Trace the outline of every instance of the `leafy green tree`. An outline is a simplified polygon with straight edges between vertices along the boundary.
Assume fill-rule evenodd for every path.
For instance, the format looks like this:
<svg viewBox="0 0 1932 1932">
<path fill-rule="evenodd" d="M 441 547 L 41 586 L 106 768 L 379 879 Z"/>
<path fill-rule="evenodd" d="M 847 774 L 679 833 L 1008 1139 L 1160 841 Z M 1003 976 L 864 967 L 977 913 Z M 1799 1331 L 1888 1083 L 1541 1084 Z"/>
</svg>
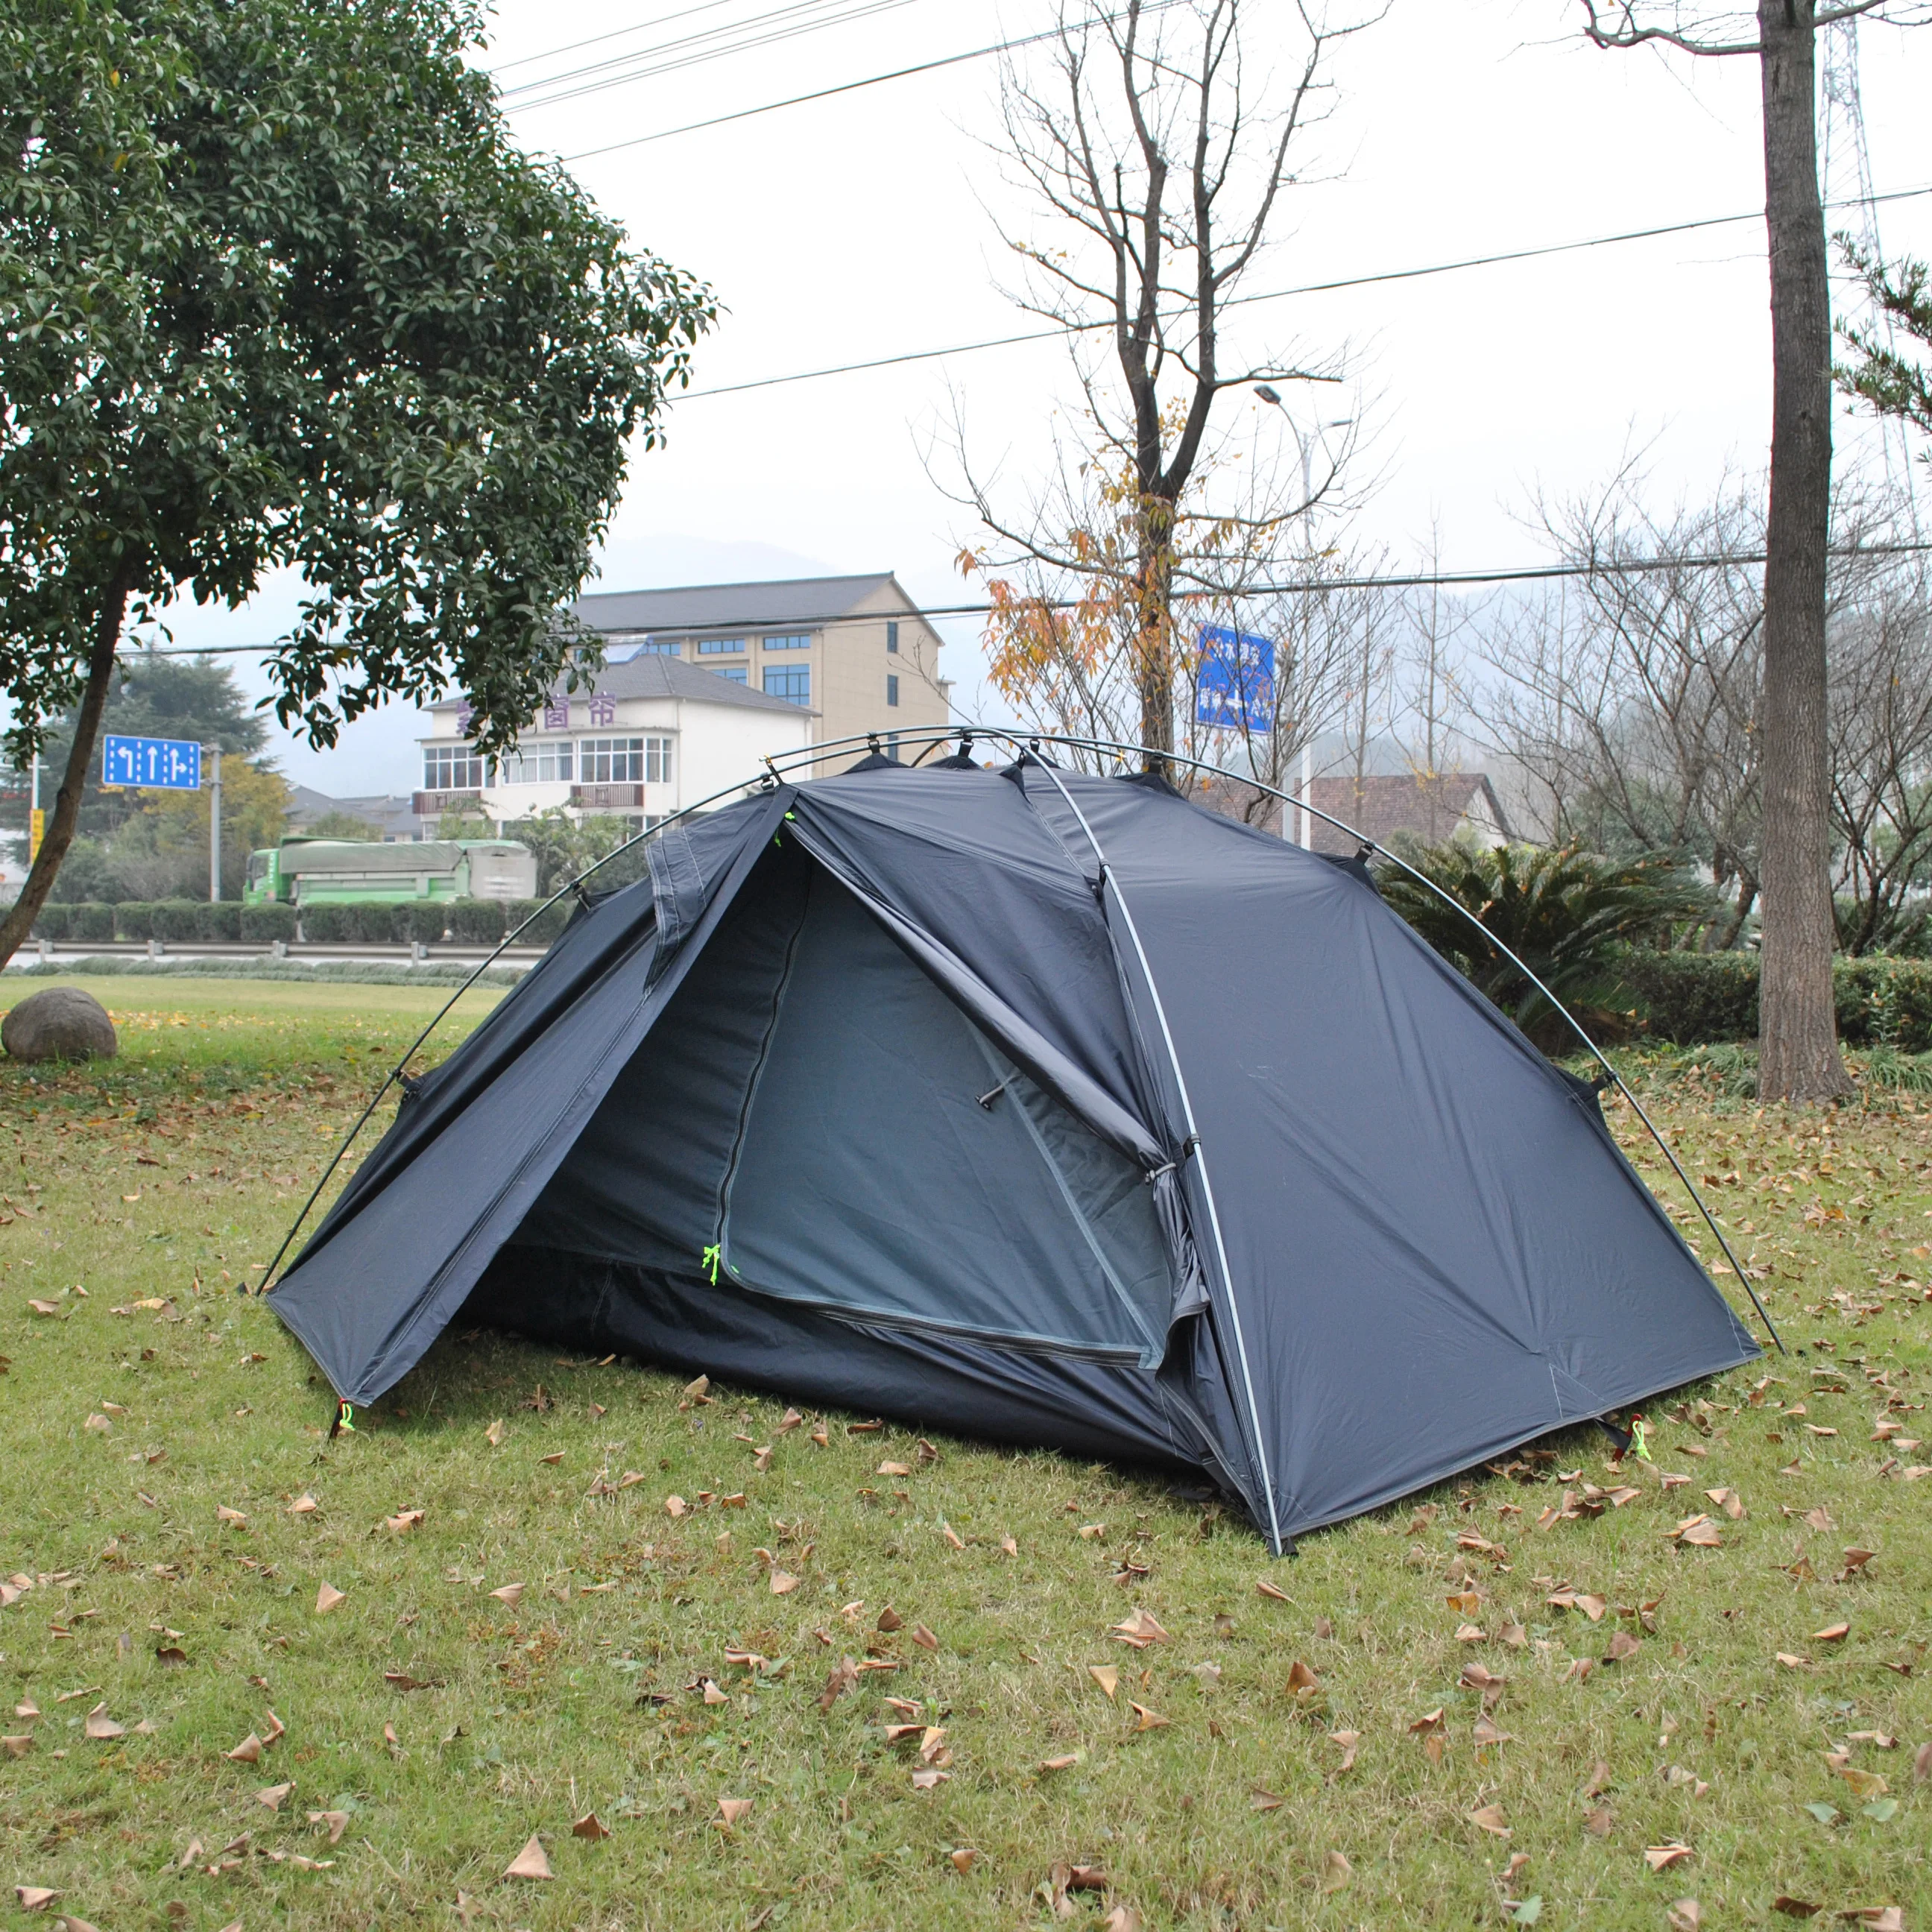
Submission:
<svg viewBox="0 0 1932 1932">
<path fill-rule="evenodd" d="M 1626 947 L 1669 935 L 1676 926 L 1700 924 L 1712 911 L 1711 893 L 1688 868 L 1657 854 L 1631 860 L 1592 854 L 1574 847 L 1552 849 L 1521 844 L 1486 849 L 1455 843 L 1406 849 L 1400 854 L 1455 902 L 1452 906 L 1396 867 L 1384 866 L 1377 878 L 1383 896 L 1440 955 L 1464 974 L 1546 1050 L 1561 1053 L 1576 1047 L 1574 1034 L 1502 947 L 1508 946 L 1564 1005 L 1592 1007 L 1614 992 L 1618 956 Z"/>
<path fill-rule="evenodd" d="M 1906 257 L 1891 267 L 1843 237 L 1840 244 L 1848 264 L 1863 281 L 1875 311 L 1892 325 L 1889 333 L 1875 320 L 1841 326 L 1839 333 L 1856 355 L 1855 361 L 1834 370 L 1840 386 L 1882 413 L 1906 420 L 1932 436 L 1932 365 L 1922 358 L 1932 352 L 1932 272 L 1924 262 Z M 1896 340 L 1900 332 L 1918 349 L 1900 349 Z"/>
<path fill-rule="evenodd" d="M 370 821 L 345 811 L 333 810 L 321 815 L 303 829 L 302 836 L 318 839 L 364 842 L 380 842 L 383 836 L 380 828 Z"/>
<path fill-rule="evenodd" d="M 14 720 L 6 749 L 20 765 L 71 709 L 73 739 L 40 859 L 0 934 L 0 962 L 24 937 L 74 836 L 122 632 L 182 596 L 238 604 L 274 567 L 298 569 L 308 587 L 299 618 L 268 660 L 278 718 L 326 747 L 346 722 L 396 695 L 424 702 L 457 687 L 475 707 L 474 735 L 486 756 L 508 745 L 556 681 L 595 657 L 558 614 L 576 592 L 620 490 L 629 438 L 656 443 L 665 398 L 716 311 L 704 289 L 626 243 L 565 172 L 515 147 L 488 79 L 464 61 L 482 18 L 471 0 L 11 0 L 0 19 L 0 683 Z"/>
<path fill-rule="evenodd" d="M 547 896 L 579 877 L 634 836 L 629 821 L 616 815 L 591 814 L 577 820 L 559 806 L 504 824 L 504 836 L 520 842 L 531 850 L 538 862 L 538 896 Z M 614 877 L 607 880 L 601 873 L 595 884 L 601 889 L 620 882 Z"/>
</svg>

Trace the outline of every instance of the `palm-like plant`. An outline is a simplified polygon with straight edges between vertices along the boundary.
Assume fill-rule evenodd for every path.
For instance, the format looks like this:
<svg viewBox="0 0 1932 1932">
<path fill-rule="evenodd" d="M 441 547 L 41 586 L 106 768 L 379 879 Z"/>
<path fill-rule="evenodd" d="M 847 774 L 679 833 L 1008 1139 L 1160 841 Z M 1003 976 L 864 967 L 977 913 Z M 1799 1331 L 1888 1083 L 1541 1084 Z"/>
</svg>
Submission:
<svg viewBox="0 0 1932 1932">
<path fill-rule="evenodd" d="M 1463 973 L 1540 1045 L 1560 1048 L 1574 1038 L 1530 978 L 1502 949 L 1507 946 L 1565 1006 L 1598 1008 L 1613 990 L 1620 950 L 1659 938 L 1678 925 L 1708 917 L 1712 894 L 1687 867 L 1664 856 L 1620 860 L 1570 848 L 1508 845 L 1488 849 L 1453 844 L 1408 848 L 1402 855 L 1455 904 L 1451 906 L 1396 866 L 1382 867 L 1377 880 L 1384 897 L 1441 956 Z"/>
</svg>

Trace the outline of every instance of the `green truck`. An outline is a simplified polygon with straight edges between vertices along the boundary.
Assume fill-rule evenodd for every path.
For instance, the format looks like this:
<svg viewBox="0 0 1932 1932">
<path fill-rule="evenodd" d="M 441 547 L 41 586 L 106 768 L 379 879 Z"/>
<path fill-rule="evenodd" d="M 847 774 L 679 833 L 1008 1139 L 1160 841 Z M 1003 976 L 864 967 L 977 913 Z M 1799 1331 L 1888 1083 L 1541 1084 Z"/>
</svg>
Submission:
<svg viewBox="0 0 1932 1932">
<path fill-rule="evenodd" d="M 252 905 L 407 902 L 464 899 L 529 899 L 536 896 L 537 863 L 535 855 L 520 842 L 503 840 L 452 840 L 382 843 L 292 837 L 274 848 L 254 850 L 250 855 L 244 902 Z"/>
</svg>

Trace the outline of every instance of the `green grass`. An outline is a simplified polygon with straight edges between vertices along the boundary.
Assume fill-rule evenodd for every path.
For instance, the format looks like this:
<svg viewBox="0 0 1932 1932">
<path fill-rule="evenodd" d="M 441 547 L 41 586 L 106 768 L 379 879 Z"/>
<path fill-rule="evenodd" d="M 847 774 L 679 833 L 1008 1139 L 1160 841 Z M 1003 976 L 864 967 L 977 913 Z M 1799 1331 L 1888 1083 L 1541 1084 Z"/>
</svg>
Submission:
<svg viewBox="0 0 1932 1932">
<path fill-rule="evenodd" d="M 1834 1116 L 1785 1115 L 1652 1072 L 1648 1091 L 1723 1212 L 1793 1352 L 1659 1405 L 1657 1469 L 1610 1471 L 1604 1436 L 1580 1431 L 1508 1474 L 1480 1472 L 1322 1535 L 1277 1564 L 1242 1522 L 1144 1476 L 935 1437 L 925 1461 L 914 1431 L 782 1430 L 784 1400 L 719 1388 L 700 1406 L 664 1375 L 455 1333 L 352 1435 L 328 1442 L 329 1391 L 265 1304 L 222 1289 L 267 1254 L 370 1076 L 430 1010 L 405 990 L 96 982 L 127 1042 L 118 1062 L 39 1077 L 0 1061 L 0 1571 L 50 1577 L 0 1612 L 0 1726 L 34 1742 L 0 1763 L 0 1883 L 58 1888 L 58 1906 L 104 1928 L 442 1925 L 541 1928 L 1051 1926 L 1055 1866 L 1100 1868 L 1111 1889 L 1070 1894 L 1075 1925 L 1123 1909 L 1147 1927 L 1663 1927 L 1675 1900 L 1698 1899 L 1706 1928 L 1780 1924 L 1780 1894 L 1838 1910 L 1893 1903 L 1922 1925 L 1932 1810 L 1912 1760 L 1932 1734 L 1932 1478 L 1904 1479 L 1932 1450 L 1870 1439 L 1882 1418 L 1916 1436 L 1932 1372 L 1932 1114 L 1909 1092 Z M 916 1790 L 916 1742 L 887 1742 L 888 1695 L 944 1732 L 946 1781 Z M 1537 1527 L 1564 1490 L 1630 1481 L 1628 1506 Z M 892 1664 L 820 1710 L 827 1676 L 844 1658 Z M 1109 1628 L 1144 1608 L 1172 1635 L 1138 1652 L 1111 1640 Z M 556 1874 L 550 1885 L 500 1877 L 533 1834 Z M 286 1732 L 253 1765 L 224 1755 L 274 1712 Z M 1720 1548 L 1679 1546 L 1667 1532 L 1696 1510 L 1718 1520 Z M 1562 1583 L 1606 1600 L 1601 1622 L 1547 1601 Z M 1482 1744 L 1472 1663 L 1503 1678 Z M 1856 1790 L 1826 1760 L 1835 1746 L 1888 1788 Z M 83 1718 L 98 1703 L 127 1734 L 90 1741 Z M 1644 1850 L 1676 1841 L 1690 1857 L 1653 1874 Z M 1442 1710 L 1440 1762 L 1409 1727 Z M 722 1797 L 753 1801 L 734 1831 L 718 1828 Z M 594 1810 L 612 1836 L 574 1838 L 571 1821 Z M 1705 1499 L 1707 1488 L 1738 1492 L 1742 1521 Z M 799 1587 L 775 1595 L 763 1550 Z M 1500 1806 L 1507 1840 L 1470 1821 Z M 346 1814 L 339 1844 L 308 1813 Z M 1841 1582 L 1847 1547 L 1877 1552 Z M 1120 1670 L 1111 1702 L 1089 1666 Z M 1604 1663 L 1616 1631 L 1640 1648 Z"/>
</svg>

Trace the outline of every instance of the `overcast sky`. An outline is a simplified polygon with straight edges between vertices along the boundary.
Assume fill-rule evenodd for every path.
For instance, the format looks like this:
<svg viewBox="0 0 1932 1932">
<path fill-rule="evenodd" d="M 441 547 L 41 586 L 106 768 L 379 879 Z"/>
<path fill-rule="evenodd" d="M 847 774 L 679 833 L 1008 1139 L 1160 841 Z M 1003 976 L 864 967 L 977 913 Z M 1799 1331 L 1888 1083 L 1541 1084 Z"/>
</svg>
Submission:
<svg viewBox="0 0 1932 1932">
<path fill-rule="evenodd" d="M 674 406 L 668 448 L 636 459 L 598 588 L 892 568 L 915 597 L 941 604 L 969 597 L 950 560 L 975 529 L 929 476 L 923 454 L 956 406 L 975 445 L 1018 484 L 1040 468 L 1054 414 L 1073 394 L 1064 349 L 1040 344 L 712 396 L 704 390 L 1012 332 L 1028 325 L 999 291 L 1008 272 L 994 228 L 1018 208 L 988 148 L 997 126 L 997 63 L 987 58 L 578 160 L 574 172 L 637 242 L 710 280 L 728 312 L 699 352 L 694 394 Z M 1696 233 L 1252 305 L 1240 317 L 1240 342 L 1257 359 L 1348 353 L 1360 386 L 1350 403 L 1368 431 L 1358 533 L 1412 554 L 1435 524 L 1445 566 L 1507 565 L 1535 554 L 1519 515 L 1532 491 L 1587 489 L 1640 443 L 1658 496 L 1696 495 L 1725 469 L 1761 466 L 1768 423 L 1768 335 L 1762 226 L 1752 221 Z M 1290 194 L 1253 289 L 1283 288 L 1760 208 L 1763 196 L 1756 62 L 1591 50 L 1566 0 L 1400 1 L 1338 56 L 1331 116 L 1304 153 L 1310 183 Z M 871 14 L 514 116 L 530 146 L 566 157 L 1038 30 L 1050 0 L 874 0 Z M 772 10 L 774 0 L 505 0 L 483 61 L 508 86 Z M 1865 25 L 1862 74 L 1873 177 L 1879 193 L 1932 186 L 1924 102 L 1932 97 L 1932 33 Z M 330 758 L 290 746 L 281 760 L 290 776 L 339 795 L 412 786 L 414 717 L 398 712 L 358 724 Z M 272 635 L 290 593 L 278 585 L 242 614 L 182 614 L 179 642 L 242 642 Z M 1932 195 L 1879 211 L 1887 250 L 1932 253 Z M 952 623 L 945 668 L 968 706 L 988 706 L 973 626 Z M 1244 394 L 1226 403 L 1244 434 L 1279 439 L 1283 424 Z M 676 14 L 686 18 L 542 62 L 526 57 Z M 1847 421 L 1839 446 L 1850 456 L 1870 435 Z"/>
</svg>

